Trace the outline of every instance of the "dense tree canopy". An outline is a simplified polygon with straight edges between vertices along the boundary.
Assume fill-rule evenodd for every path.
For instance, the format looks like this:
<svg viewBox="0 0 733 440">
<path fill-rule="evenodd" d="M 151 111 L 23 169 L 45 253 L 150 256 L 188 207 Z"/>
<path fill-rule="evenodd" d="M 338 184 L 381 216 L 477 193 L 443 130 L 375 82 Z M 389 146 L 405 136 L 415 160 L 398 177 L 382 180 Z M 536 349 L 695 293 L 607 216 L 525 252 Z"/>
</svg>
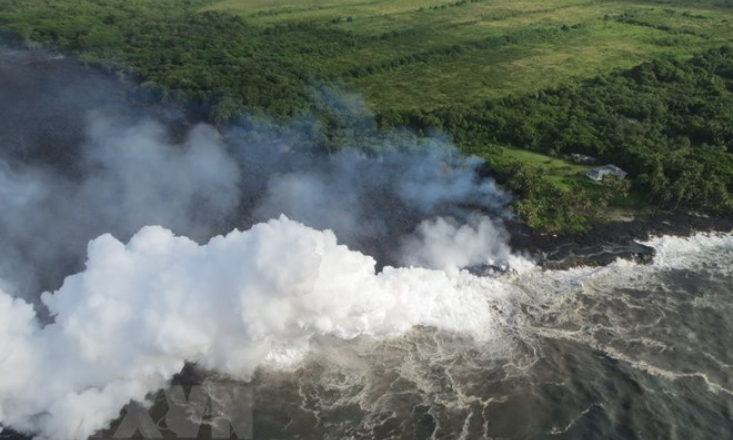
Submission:
<svg viewBox="0 0 733 440">
<path fill-rule="evenodd" d="M 685 207 L 726 214 L 733 208 L 733 48 L 725 47 L 703 53 L 688 61 L 660 60 L 645 63 L 632 69 L 598 77 L 575 86 L 569 86 L 484 103 L 473 107 L 446 107 L 435 111 L 403 113 L 391 118 L 418 127 L 428 126 L 448 131 L 470 152 L 492 156 L 486 145 L 511 145 L 551 155 L 587 154 L 617 165 L 629 172 L 637 191 L 649 195 L 651 201 L 670 207 Z"/>
</svg>

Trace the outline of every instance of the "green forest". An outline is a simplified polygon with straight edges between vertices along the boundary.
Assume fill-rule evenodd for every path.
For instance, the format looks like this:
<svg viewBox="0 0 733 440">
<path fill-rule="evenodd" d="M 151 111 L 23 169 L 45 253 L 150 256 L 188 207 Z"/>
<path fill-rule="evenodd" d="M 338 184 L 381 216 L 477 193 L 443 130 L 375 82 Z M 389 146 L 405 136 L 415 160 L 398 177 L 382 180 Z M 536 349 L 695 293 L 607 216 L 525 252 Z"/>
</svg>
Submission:
<svg viewBox="0 0 733 440">
<path fill-rule="evenodd" d="M 733 46 L 708 51 L 687 61 L 661 60 L 648 62 L 631 69 L 597 77 L 576 85 L 543 90 L 530 95 L 515 96 L 466 107 L 448 107 L 429 112 L 408 112 L 392 114 L 382 123 L 437 128 L 450 132 L 465 151 L 486 157 L 505 177 L 513 188 L 530 199 L 520 203 L 520 213 L 531 222 L 540 223 L 563 193 L 534 182 L 543 175 L 542 165 L 520 172 L 521 168 L 532 167 L 504 152 L 500 146 L 513 145 L 554 157 L 576 154 L 588 155 L 619 166 L 631 174 L 634 193 L 644 196 L 647 202 L 673 209 L 682 207 L 725 215 L 733 211 Z M 565 183 L 575 188 L 570 193 L 576 195 L 583 192 L 584 180 L 573 182 L 572 178 Z"/>
<path fill-rule="evenodd" d="M 683 209 L 723 216 L 733 215 L 733 0 L 608 1 L 604 0 L 516 0 L 405 1 L 347 0 L 290 2 L 275 0 L 0 0 L 0 33 L 16 44 L 54 49 L 141 85 L 147 99 L 199 109 L 202 118 L 221 127 L 233 121 L 247 125 L 264 116 L 284 124 L 319 119 L 319 132 L 303 140 L 310 146 L 331 151 L 354 146 L 374 151 L 385 134 L 408 128 L 423 137 L 447 133 L 463 152 L 486 158 L 491 173 L 520 196 L 514 207 L 519 216 L 533 226 L 549 231 L 581 232 L 612 209 Z M 573 153 L 594 156 L 601 164 L 614 163 L 629 173 L 628 178 L 592 182 L 583 175 L 590 166 L 571 162 Z M 335 92 L 364 99 L 348 109 L 328 95 Z"/>
</svg>

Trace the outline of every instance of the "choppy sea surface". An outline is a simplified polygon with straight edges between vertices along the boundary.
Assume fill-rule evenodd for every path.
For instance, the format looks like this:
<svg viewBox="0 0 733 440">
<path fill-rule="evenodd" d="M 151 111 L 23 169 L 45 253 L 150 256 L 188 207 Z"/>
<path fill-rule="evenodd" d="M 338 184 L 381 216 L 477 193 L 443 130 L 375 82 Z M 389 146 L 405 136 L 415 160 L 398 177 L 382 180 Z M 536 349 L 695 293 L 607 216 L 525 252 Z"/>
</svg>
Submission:
<svg viewBox="0 0 733 440">
<path fill-rule="evenodd" d="M 254 438 L 359 439 L 730 439 L 733 433 L 733 235 L 699 235 L 689 238 L 663 237 L 648 242 L 659 251 L 654 264 L 645 266 L 623 261 L 601 268 L 580 268 L 564 271 L 527 270 L 495 279 L 487 294 L 487 307 L 491 307 L 496 319 L 491 326 L 477 331 L 478 336 L 450 334 L 429 328 L 416 328 L 406 336 L 387 340 L 322 340 L 302 363 L 290 368 L 262 368 L 251 385 L 254 392 Z"/>
</svg>

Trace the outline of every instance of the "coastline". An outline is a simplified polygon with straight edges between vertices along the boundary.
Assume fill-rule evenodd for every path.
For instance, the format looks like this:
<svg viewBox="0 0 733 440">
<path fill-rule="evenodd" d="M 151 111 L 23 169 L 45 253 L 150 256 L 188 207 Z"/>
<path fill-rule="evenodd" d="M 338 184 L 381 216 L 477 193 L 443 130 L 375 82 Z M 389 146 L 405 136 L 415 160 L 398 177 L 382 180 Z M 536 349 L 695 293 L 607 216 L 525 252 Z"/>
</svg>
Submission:
<svg viewBox="0 0 733 440">
<path fill-rule="evenodd" d="M 531 257 L 542 267 L 548 269 L 566 269 L 578 266 L 605 266 L 619 258 L 631 260 L 644 264 L 651 263 L 656 253 L 654 249 L 641 243 L 653 237 L 662 235 L 688 237 L 697 233 L 733 233 L 733 218 L 710 217 L 688 212 L 659 210 L 649 213 L 633 213 L 633 217 L 627 220 L 617 220 L 593 223 L 588 233 L 567 235 L 557 235 L 540 232 L 518 221 L 505 224 L 510 236 L 509 244 L 514 251 Z"/>
</svg>

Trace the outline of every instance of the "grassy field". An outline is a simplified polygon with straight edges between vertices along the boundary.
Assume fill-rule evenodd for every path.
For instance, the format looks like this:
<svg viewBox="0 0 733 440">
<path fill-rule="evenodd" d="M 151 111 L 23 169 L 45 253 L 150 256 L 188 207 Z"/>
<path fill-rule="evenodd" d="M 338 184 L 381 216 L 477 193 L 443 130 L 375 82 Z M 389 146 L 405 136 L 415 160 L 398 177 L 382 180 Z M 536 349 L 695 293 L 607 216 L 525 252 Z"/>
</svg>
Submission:
<svg viewBox="0 0 733 440">
<path fill-rule="evenodd" d="M 546 173 L 543 177 L 550 183 L 567 190 L 573 182 L 591 183 L 585 176 L 585 172 L 591 167 L 586 165 L 576 164 L 559 158 L 515 148 L 503 148 L 501 155 L 493 158 L 493 160 L 498 162 L 511 161 L 517 161 L 525 164 L 543 169 Z"/>
<path fill-rule="evenodd" d="M 392 108 L 433 108 L 446 105 L 471 104 L 484 100 L 569 83 L 617 68 L 626 68 L 659 56 L 685 57 L 699 50 L 724 44 L 733 39 L 733 5 L 727 6 L 718 1 L 671 1 L 664 4 L 644 1 L 532 0 L 467 0 L 452 2 L 429 0 L 310 0 L 297 2 L 282 0 L 226 0 L 208 5 L 203 9 L 234 12 L 246 18 L 249 23 L 264 27 L 307 22 L 336 29 L 353 34 L 354 46 L 337 52 L 304 54 L 303 61 L 336 78 L 342 78 L 347 84 L 363 94 L 377 112 Z"/>
<path fill-rule="evenodd" d="M 275 113 L 290 113 L 289 107 L 303 106 L 305 93 L 291 106 L 286 97 L 270 100 L 283 85 L 319 81 L 328 85 L 343 83 L 346 88 L 362 94 L 377 114 L 390 110 L 429 110 L 444 106 L 471 105 L 490 99 L 536 91 L 563 84 L 576 84 L 581 80 L 664 56 L 682 58 L 733 41 L 733 0 L 629 0 L 253 0 L 48 0 L 42 1 L 0 0 L 0 29 L 6 25 L 26 39 L 39 41 L 76 54 L 85 60 L 124 63 L 151 82 L 202 96 L 213 90 L 246 97 L 241 104 L 250 108 L 275 109 Z M 219 18 L 202 18 L 209 10 L 243 17 L 244 25 Z M 280 76 L 280 80 L 257 80 L 257 70 L 264 71 L 261 77 Z M 249 71 L 236 80 L 236 69 Z M 248 86 L 259 90 L 242 92 Z M 264 87 L 266 98 L 258 99 Z"/>
</svg>

